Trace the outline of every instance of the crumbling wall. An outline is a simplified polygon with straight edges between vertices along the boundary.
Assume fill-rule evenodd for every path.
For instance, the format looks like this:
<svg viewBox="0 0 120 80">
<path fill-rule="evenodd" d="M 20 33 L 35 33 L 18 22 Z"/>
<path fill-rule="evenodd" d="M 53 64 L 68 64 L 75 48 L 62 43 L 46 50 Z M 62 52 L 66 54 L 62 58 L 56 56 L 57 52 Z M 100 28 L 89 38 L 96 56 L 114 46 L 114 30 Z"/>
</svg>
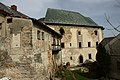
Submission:
<svg viewBox="0 0 120 80">
<path fill-rule="evenodd" d="M 48 68 L 48 54 L 47 49 L 43 51 L 40 50 L 40 48 L 35 49 L 34 47 L 36 47 L 33 43 L 35 39 L 32 38 L 37 34 L 33 34 L 34 31 L 33 28 L 34 27 L 32 21 L 28 19 L 17 18 L 13 18 L 12 16 L 12 22 L 10 23 L 6 23 L 6 25 L 4 25 L 6 34 L 5 37 L 0 37 L 0 61 L 0 77 L 7 76 L 5 77 L 9 77 L 13 80 L 49 80 L 50 76 Z M 40 43 L 35 43 L 38 44 Z M 42 44 L 44 45 L 44 43 Z M 44 47 L 46 46 L 42 46 Z M 6 19 L 7 21 L 7 18 Z M 41 47 L 41 44 L 40 45 Z M 1 67 L 2 66 L 4 67 Z"/>
</svg>

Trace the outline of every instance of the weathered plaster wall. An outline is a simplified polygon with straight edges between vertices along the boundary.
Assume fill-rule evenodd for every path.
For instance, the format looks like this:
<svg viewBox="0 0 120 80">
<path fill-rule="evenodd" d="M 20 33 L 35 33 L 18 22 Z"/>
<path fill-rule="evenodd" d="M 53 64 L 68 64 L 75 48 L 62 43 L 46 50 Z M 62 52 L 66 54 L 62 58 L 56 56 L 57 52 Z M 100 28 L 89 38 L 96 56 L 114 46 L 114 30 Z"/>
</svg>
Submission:
<svg viewBox="0 0 120 80">
<path fill-rule="evenodd" d="M 5 33 L 1 35 L 4 35 L 0 37 L 1 42 L 0 43 L 0 59 L 4 61 L 5 62 L 1 62 L 0 60 L 0 74 L 1 78 L 3 76 L 9 77 L 13 80 L 49 80 L 50 76 L 52 77 L 54 73 L 55 70 L 53 62 L 54 61 L 53 58 L 52 51 L 51 47 L 52 39 L 51 33 L 47 33 L 50 32 L 46 30 L 46 31 L 41 28 L 44 27 L 39 25 L 40 28 L 39 28 L 34 25 L 33 26 L 32 20 L 28 19 L 8 17 L 4 18 L 5 17 L 0 17 L 0 19 L 1 23 L 3 19 L 4 24 L 1 25 L 4 27 L 3 32 Z M 37 37 L 37 30 L 44 32 L 44 40 L 38 40 Z M 7 19 L 10 18 L 13 20 L 9 23 L 7 23 Z M 7 55 L 3 55 L 4 51 L 6 54 Z M 8 60 L 6 56 L 10 57 L 9 58 Z M 6 62 L 8 63 L 4 64 L 2 64 Z"/>
<path fill-rule="evenodd" d="M 65 33 L 63 36 L 62 40 L 60 41 L 65 43 L 64 44 L 65 48 L 62 49 L 62 63 L 65 64 L 67 63 L 65 62 L 70 62 L 71 66 L 74 66 L 80 64 L 79 60 L 79 56 L 82 55 L 83 57 L 83 62 L 88 59 L 89 59 L 88 55 L 91 54 L 91 56 L 92 60 L 96 60 L 96 51 L 97 53 L 96 46 L 96 42 L 100 43 L 99 42 L 103 39 L 103 31 L 99 28 L 82 27 L 78 26 L 70 26 L 54 25 L 47 25 L 49 26 L 53 29 L 57 31 L 59 31 L 61 27 L 64 29 Z M 88 48 L 88 42 L 92 43 L 91 44 L 90 48 L 89 46 Z M 79 42 L 81 42 L 81 46 L 83 47 L 79 48 Z M 79 35 L 78 36 L 78 32 L 79 30 L 81 34 Z M 95 31 L 97 31 L 97 35 L 95 35 Z"/>
</svg>

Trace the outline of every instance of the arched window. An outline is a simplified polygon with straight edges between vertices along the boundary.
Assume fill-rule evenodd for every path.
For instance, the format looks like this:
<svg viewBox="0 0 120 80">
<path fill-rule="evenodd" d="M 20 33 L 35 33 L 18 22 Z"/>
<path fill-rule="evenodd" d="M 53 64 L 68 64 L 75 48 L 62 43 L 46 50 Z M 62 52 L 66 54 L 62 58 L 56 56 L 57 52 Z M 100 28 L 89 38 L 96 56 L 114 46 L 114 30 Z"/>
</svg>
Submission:
<svg viewBox="0 0 120 80">
<path fill-rule="evenodd" d="M 61 26 L 60 30 L 59 30 L 62 35 L 64 35 L 65 32 L 63 28 Z"/>
<path fill-rule="evenodd" d="M 83 56 L 81 54 L 79 57 L 79 63 L 83 63 Z"/>
</svg>

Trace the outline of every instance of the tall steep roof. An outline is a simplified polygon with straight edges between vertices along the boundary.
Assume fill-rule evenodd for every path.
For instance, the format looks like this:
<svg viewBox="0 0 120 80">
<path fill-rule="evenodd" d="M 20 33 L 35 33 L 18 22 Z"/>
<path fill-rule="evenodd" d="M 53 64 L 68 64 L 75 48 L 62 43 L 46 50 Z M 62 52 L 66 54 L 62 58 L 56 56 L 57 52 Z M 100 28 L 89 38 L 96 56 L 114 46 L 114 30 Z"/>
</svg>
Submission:
<svg viewBox="0 0 120 80">
<path fill-rule="evenodd" d="M 86 17 L 77 12 L 68 11 L 64 10 L 54 9 L 48 8 L 46 15 L 44 19 L 44 22 L 47 23 L 52 23 L 65 24 L 80 25 L 93 26 L 97 26 L 99 25 L 95 23 L 90 17 Z"/>
</svg>

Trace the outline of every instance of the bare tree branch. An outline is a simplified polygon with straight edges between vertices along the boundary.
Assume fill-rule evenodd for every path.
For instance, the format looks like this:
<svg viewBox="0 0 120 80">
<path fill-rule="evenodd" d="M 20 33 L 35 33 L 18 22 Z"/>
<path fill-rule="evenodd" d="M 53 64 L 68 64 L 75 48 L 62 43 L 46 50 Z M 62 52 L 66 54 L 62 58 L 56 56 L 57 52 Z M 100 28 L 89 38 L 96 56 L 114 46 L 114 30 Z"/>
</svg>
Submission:
<svg viewBox="0 0 120 80">
<path fill-rule="evenodd" d="M 116 27 L 111 23 L 109 19 L 111 18 L 109 17 L 107 17 L 105 13 L 105 17 L 107 21 L 112 28 L 118 32 L 120 32 L 120 30 L 117 29 L 120 27 L 120 25 Z M 112 29 L 107 29 L 110 30 Z"/>
</svg>

